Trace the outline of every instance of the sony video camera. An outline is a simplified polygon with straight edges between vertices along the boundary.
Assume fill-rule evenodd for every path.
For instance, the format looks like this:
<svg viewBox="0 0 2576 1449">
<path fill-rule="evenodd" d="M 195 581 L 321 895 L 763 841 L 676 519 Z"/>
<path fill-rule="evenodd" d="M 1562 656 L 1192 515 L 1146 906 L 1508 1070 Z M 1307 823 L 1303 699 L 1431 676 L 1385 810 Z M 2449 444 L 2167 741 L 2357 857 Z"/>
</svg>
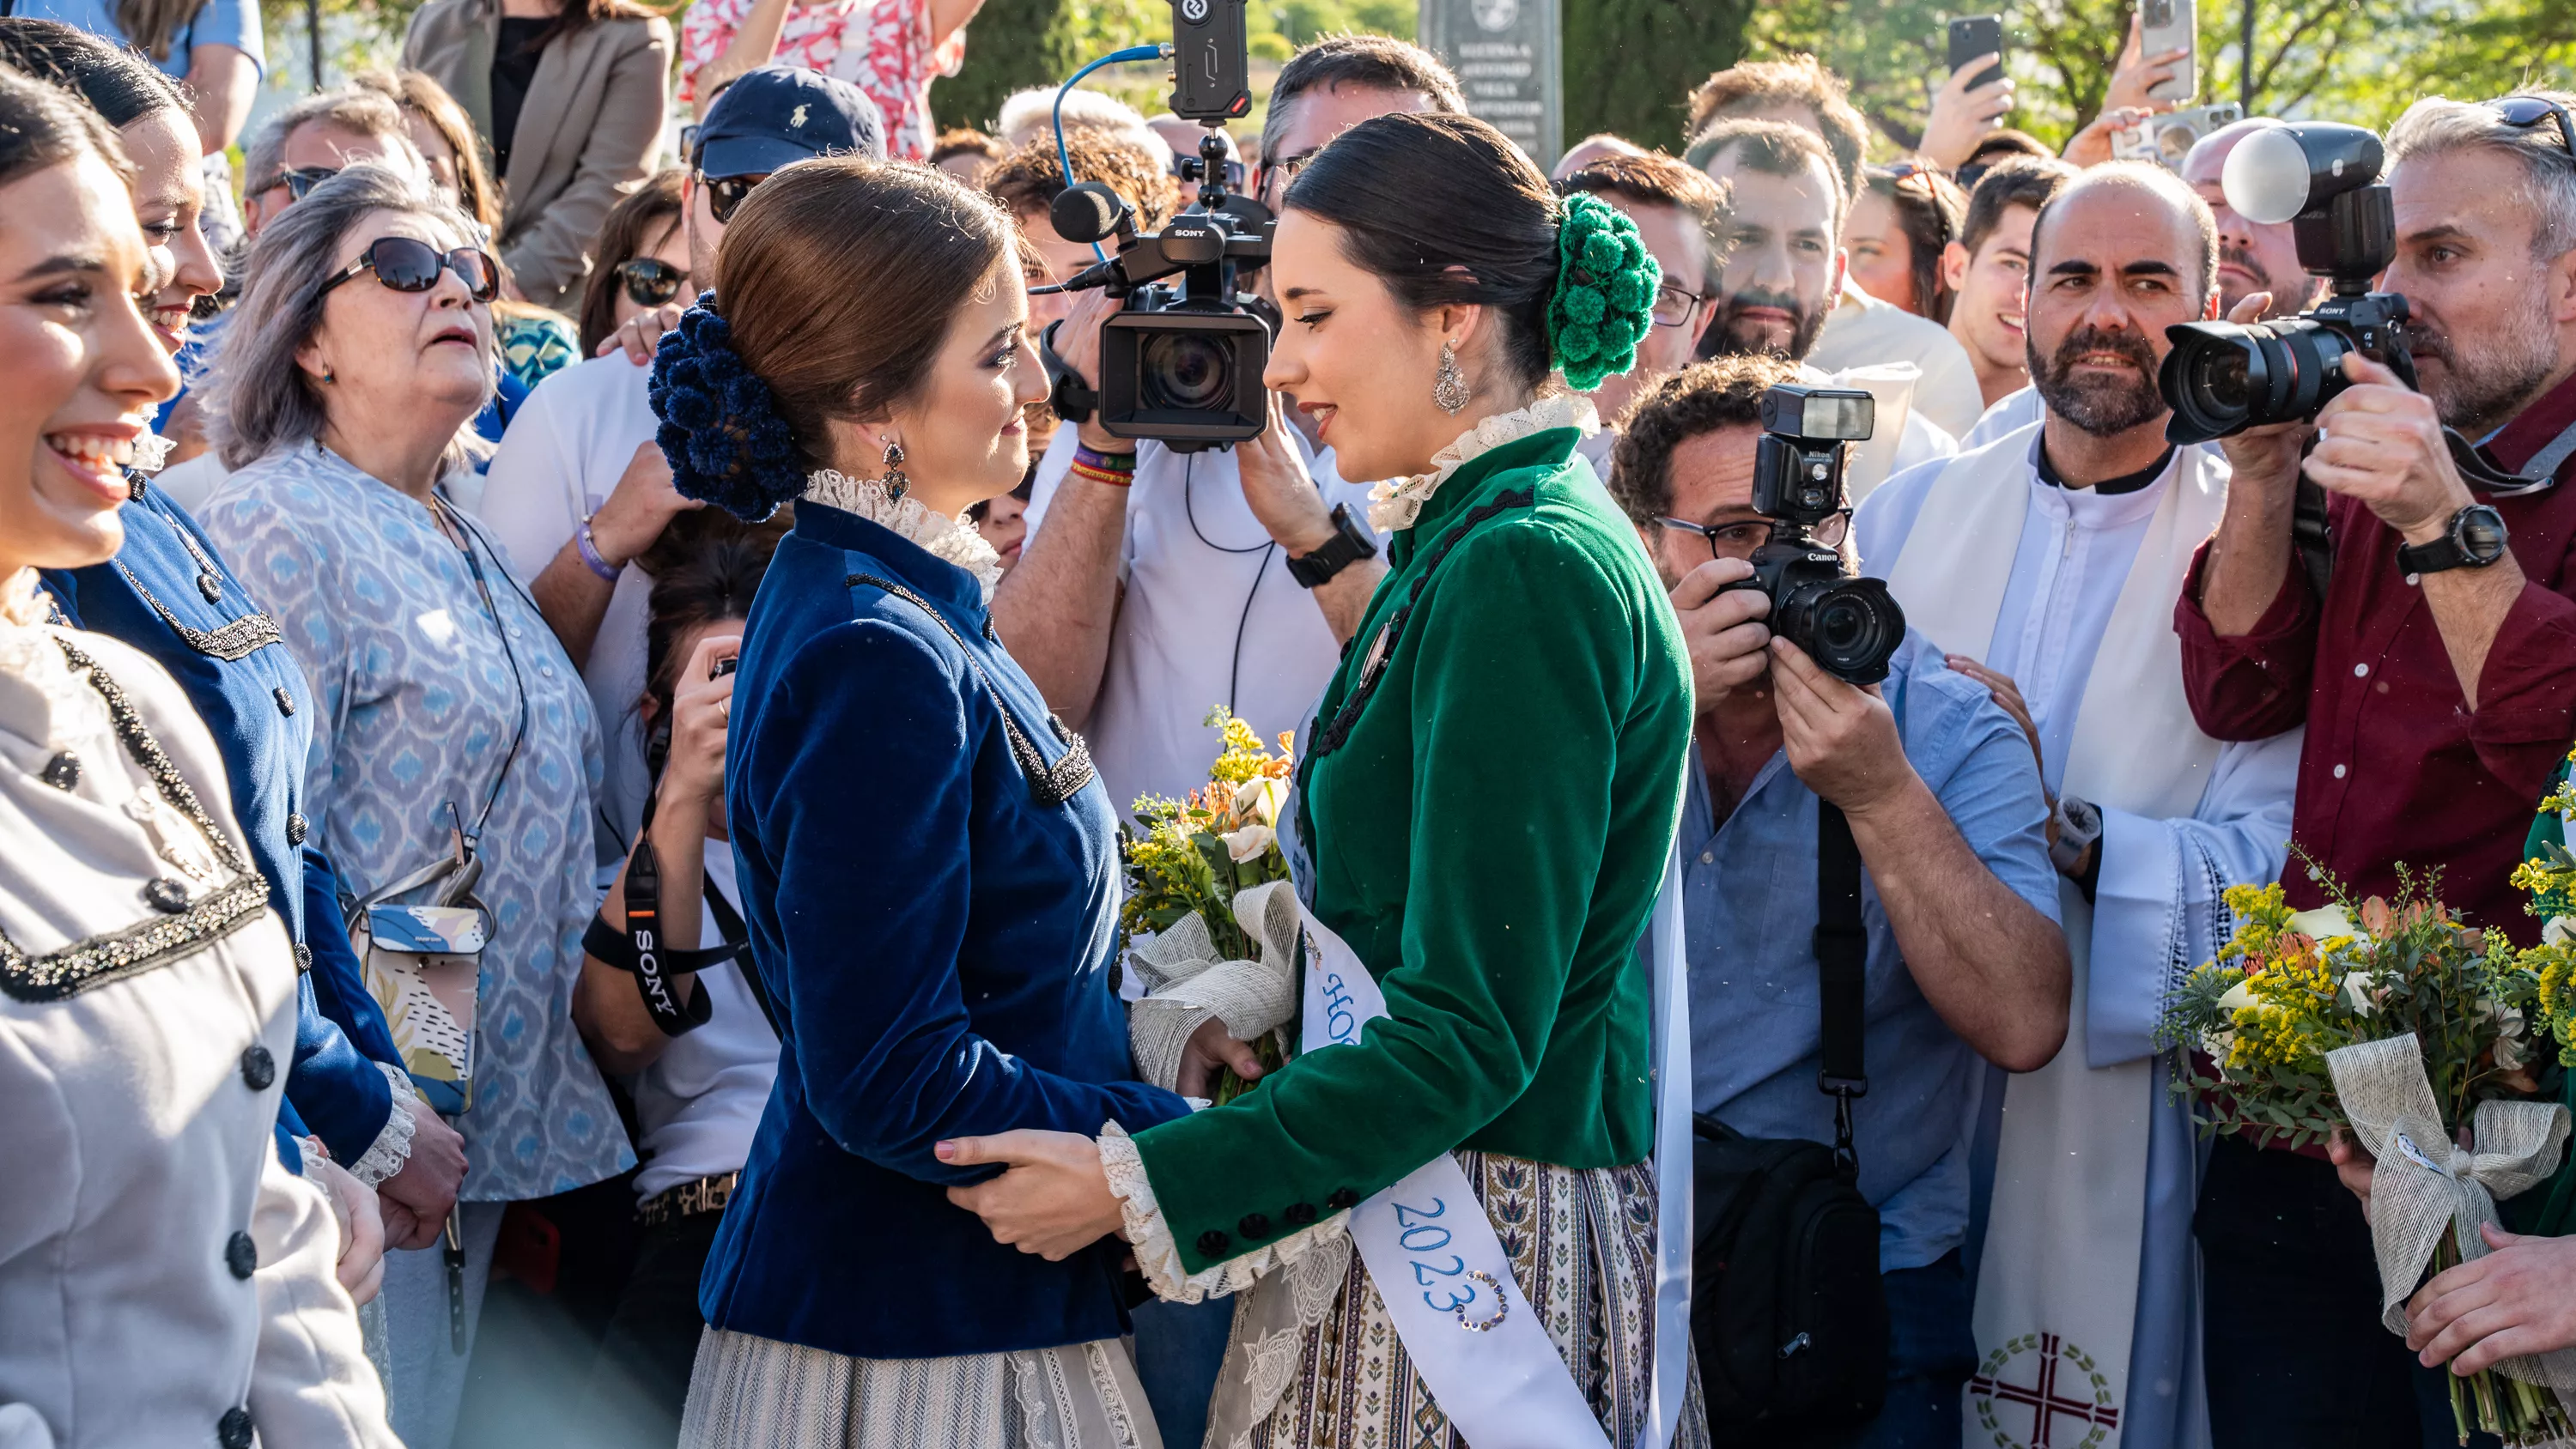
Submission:
<svg viewBox="0 0 2576 1449">
<path fill-rule="evenodd" d="M 1842 555 L 1813 536 L 1814 528 L 1845 511 L 1845 443 L 1869 439 L 1874 429 L 1874 399 L 1868 392 L 1781 384 L 1764 393 L 1752 498 L 1753 507 L 1773 521 L 1770 537 L 1752 556 L 1755 577 L 1725 587 L 1760 590 L 1771 600 L 1768 628 L 1797 646 L 1827 671 L 1855 685 L 1882 681 L 1907 629 L 1903 613 L 1881 579 L 1847 576 Z"/>
<path fill-rule="evenodd" d="M 1197 201 L 1156 233 L 1138 234 L 1133 213 L 1109 186 L 1077 182 L 1058 197 L 1051 210 L 1053 228 L 1068 241 L 1096 244 L 1115 238 L 1116 254 L 1063 283 L 1065 292 L 1102 288 L 1125 305 L 1104 323 L 1096 393 L 1060 362 L 1049 338 L 1044 355 L 1054 380 L 1057 414 L 1076 423 L 1097 412 L 1104 430 L 1118 437 L 1159 439 L 1177 452 L 1194 452 L 1252 439 L 1267 426 L 1267 394 L 1262 382 L 1272 331 L 1237 287 L 1238 273 L 1267 263 L 1274 221 L 1265 206 L 1226 187 L 1224 121 L 1248 114 L 1251 102 L 1244 0 L 1171 0 L 1174 18 L 1173 112 L 1208 127 L 1197 156 L 1180 159 L 1182 179 L 1199 183 Z"/>
<path fill-rule="evenodd" d="M 2167 327 L 2171 348 L 2160 370 L 2158 388 L 2172 411 L 2166 437 L 2175 444 L 2204 442 L 2267 424 L 2312 418 L 2348 385 L 2342 359 L 2356 352 L 2387 367 L 2412 388 L 2416 375 L 2402 332 L 2410 311 L 2402 295 L 2370 291 L 2370 283 L 2396 256 L 2392 193 L 2378 181 L 2384 156 L 2379 138 L 2365 128 L 2313 121 L 2265 129 L 2246 136 L 2227 157 L 2221 183 L 2230 207 L 2255 223 L 2291 223 L 2300 262 L 2310 274 L 2331 279 L 2333 294 L 2316 308 L 2292 318 L 2258 323 L 2200 322 Z"/>
</svg>

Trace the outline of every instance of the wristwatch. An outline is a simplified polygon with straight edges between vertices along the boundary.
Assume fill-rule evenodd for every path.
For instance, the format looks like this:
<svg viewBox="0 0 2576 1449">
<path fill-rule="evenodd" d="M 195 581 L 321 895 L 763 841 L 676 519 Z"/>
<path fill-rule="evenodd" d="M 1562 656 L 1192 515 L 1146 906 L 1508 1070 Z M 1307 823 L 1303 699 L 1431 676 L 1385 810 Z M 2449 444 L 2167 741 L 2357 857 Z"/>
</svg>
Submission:
<svg viewBox="0 0 2576 1449">
<path fill-rule="evenodd" d="M 2061 795 L 2055 808 L 2055 819 L 2058 827 L 2057 840 L 2049 847 L 2052 864 L 2062 873 L 2074 870 L 2087 851 L 2099 841 L 2103 832 L 2103 819 L 2099 809 L 2090 803 L 2072 795 Z"/>
<path fill-rule="evenodd" d="M 2399 568 L 2407 574 L 2422 574 L 2464 567 L 2485 568 L 2502 559 L 2507 551 L 2508 532 L 2504 519 L 2493 506 L 2474 502 L 2451 515 L 2444 536 L 2423 544 L 2404 544 L 2396 551 Z"/>
<path fill-rule="evenodd" d="M 1351 515 L 1348 504 L 1335 506 L 1331 516 L 1337 531 L 1331 539 L 1307 554 L 1287 559 L 1287 571 L 1299 585 L 1311 590 L 1330 580 L 1349 565 L 1378 556 L 1378 548 L 1367 532 L 1358 525 Z"/>
</svg>

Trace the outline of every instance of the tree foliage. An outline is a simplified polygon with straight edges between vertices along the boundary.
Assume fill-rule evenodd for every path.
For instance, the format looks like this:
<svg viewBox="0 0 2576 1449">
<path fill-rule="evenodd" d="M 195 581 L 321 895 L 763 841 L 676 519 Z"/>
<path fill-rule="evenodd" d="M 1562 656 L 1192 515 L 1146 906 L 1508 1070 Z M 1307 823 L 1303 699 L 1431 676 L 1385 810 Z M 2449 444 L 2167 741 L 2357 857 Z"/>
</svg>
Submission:
<svg viewBox="0 0 2576 1449">
<path fill-rule="evenodd" d="M 1695 84 L 1743 55 L 1752 0 L 1563 0 L 1562 36 L 1566 143 L 1592 132 L 1609 131 L 1649 145 L 1680 149 L 1684 98 Z"/>
</svg>

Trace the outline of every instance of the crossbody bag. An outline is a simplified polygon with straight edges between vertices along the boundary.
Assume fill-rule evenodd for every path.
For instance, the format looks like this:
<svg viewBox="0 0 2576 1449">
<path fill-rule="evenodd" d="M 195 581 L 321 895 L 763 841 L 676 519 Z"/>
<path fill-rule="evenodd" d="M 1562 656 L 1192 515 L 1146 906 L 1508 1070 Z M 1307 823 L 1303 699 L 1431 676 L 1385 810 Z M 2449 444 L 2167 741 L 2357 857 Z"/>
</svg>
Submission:
<svg viewBox="0 0 2576 1449">
<path fill-rule="evenodd" d="M 1820 799 L 1818 841 L 1819 918 L 1812 938 L 1820 984 L 1821 1062 L 1819 1089 L 1835 1099 L 1835 1142 L 1747 1137 L 1705 1113 L 1695 1115 L 1692 1330 L 1711 1429 L 1773 1435 L 1866 1422 L 1880 1411 L 1886 1394 L 1889 1318 L 1879 1271 L 1879 1215 L 1858 1190 L 1852 1104 L 1867 1091 L 1864 1052 L 1866 933 L 1861 916 L 1860 855 L 1842 811 Z"/>
</svg>

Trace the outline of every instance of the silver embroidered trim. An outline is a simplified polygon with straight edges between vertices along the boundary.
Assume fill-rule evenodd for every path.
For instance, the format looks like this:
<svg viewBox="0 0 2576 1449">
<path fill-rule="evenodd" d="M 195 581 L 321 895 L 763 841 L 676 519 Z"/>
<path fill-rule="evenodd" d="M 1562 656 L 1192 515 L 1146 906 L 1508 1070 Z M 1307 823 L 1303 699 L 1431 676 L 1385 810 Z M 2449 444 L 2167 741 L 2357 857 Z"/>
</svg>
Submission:
<svg viewBox="0 0 2576 1449">
<path fill-rule="evenodd" d="M 208 817 L 194 792 L 150 732 L 124 692 L 97 662 L 66 639 L 55 639 L 72 670 L 83 672 L 106 706 L 117 735 L 128 754 L 153 782 L 166 802 L 197 827 L 217 859 L 235 879 L 176 913 L 154 916 L 119 930 L 100 934 L 32 957 L 0 931 L 0 990 L 21 1001 L 54 1001 L 149 970 L 223 937 L 260 915 L 268 903 L 264 880 L 248 868 L 228 837 Z"/>
<path fill-rule="evenodd" d="M 273 618 L 259 611 L 231 621 L 212 632 L 196 629 L 180 621 L 121 561 L 117 566 L 138 594 L 183 641 L 199 652 L 226 662 L 235 662 L 258 649 L 282 642 L 282 632 Z"/>
</svg>

